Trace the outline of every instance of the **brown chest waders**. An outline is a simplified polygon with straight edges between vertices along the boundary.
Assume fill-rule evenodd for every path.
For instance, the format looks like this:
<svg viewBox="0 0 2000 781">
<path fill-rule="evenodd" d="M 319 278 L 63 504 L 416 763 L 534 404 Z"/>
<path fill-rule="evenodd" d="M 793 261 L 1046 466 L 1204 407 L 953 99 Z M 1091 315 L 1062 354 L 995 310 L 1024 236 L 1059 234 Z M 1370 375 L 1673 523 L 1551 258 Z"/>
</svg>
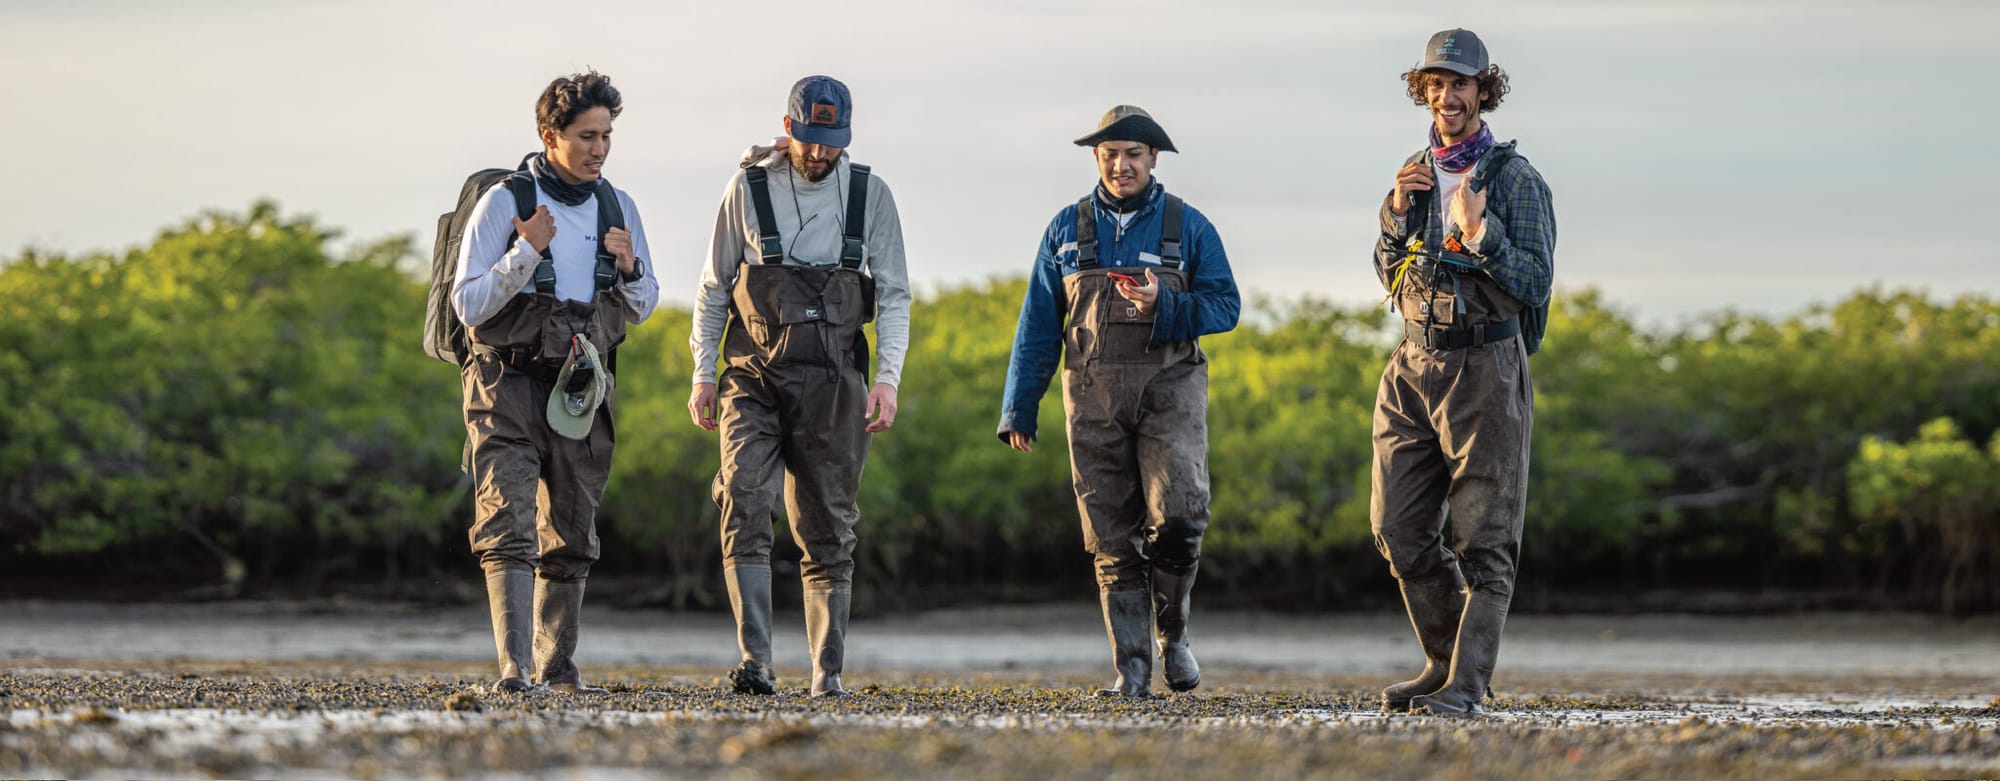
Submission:
<svg viewBox="0 0 2000 781">
<path fill-rule="evenodd" d="M 1064 277 L 1065 300 L 1063 392 L 1073 479 L 1087 549 L 1091 552 L 1118 679 L 1103 695 L 1149 696 L 1153 655 L 1148 648 L 1148 634 L 1154 635 L 1169 687 L 1181 692 L 1199 685 L 1199 669 L 1186 639 L 1191 590 L 1208 521 L 1209 489 L 1206 415 L 1208 370 L 1205 356 L 1193 340 L 1151 345 L 1155 316 L 1126 300 L 1097 262 L 1095 203 L 1088 197 L 1078 204 L 1078 272 Z M 1188 287 L 1187 272 L 1181 268 L 1180 227 L 1184 204 L 1168 194 L 1162 220 L 1161 267 L 1153 271 L 1161 287 L 1184 292 Z"/>
<path fill-rule="evenodd" d="M 615 440 L 612 418 L 615 378 L 607 377 L 607 391 L 587 438 L 577 441 L 556 434 L 547 423 L 547 403 L 573 335 L 585 334 L 605 357 L 626 338 L 626 298 L 615 286 L 615 265 L 601 238 L 607 228 L 625 224 L 615 191 L 601 180 L 598 192 L 600 242 L 592 303 L 557 299 L 553 263 L 545 257 L 535 271 L 535 292 L 517 295 L 496 315 L 466 331 L 471 352 L 461 370 L 464 417 L 468 435 L 464 464 L 474 481 L 475 517 L 468 538 L 484 570 L 501 676 L 495 687 L 506 692 L 528 689 L 532 679 L 561 691 L 603 691 L 584 686 L 573 662 L 584 581 L 600 551 L 594 520 L 609 474 Z M 535 204 L 532 180 L 525 180 L 527 191 L 515 190 L 516 200 L 531 215 Z M 514 190 L 520 182 L 510 179 L 505 185 Z M 616 367 L 607 357 L 606 372 Z"/>
<path fill-rule="evenodd" d="M 1393 296 L 1405 323 L 1405 336 L 1382 373 L 1374 417 L 1371 516 L 1375 542 L 1396 577 L 1427 664 L 1417 678 L 1384 689 L 1383 708 L 1451 714 L 1482 713 L 1515 580 L 1524 518 L 1533 409 L 1532 384 L 1518 317 L 1522 305 L 1482 272 L 1436 258 L 1410 265 Z"/>
<path fill-rule="evenodd" d="M 801 567 L 809 644 L 814 666 L 813 695 L 846 695 L 841 681 L 858 517 L 856 498 L 870 440 L 866 428 L 869 347 L 862 327 L 874 317 L 874 282 L 860 271 L 868 167 L 852 164 L 844 251 L 838 266 L 818 267 L 784 264 L 763 169 L 745 171 L 760 227 L 761 263 L 741 263 L 731 294 L 730 316 L 723 346 L 726 367 L 719 378 L 721 467 L 714 482 L 713 497 L 720 510 L 725 579 L 729 589 L 743 661 L 730 677 L 737 692 L 772 694 L 770 635 L 771 576 L 769 559 L 780 492 L 795 540 L 804 553 Z"/>
</svg>

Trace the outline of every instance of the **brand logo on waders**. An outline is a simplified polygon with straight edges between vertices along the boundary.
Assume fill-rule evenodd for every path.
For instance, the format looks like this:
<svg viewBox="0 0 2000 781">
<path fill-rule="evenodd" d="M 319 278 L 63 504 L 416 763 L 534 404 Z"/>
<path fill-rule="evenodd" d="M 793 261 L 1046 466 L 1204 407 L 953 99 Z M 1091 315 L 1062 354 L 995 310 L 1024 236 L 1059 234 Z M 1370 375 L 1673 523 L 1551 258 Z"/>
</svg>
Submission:
<svg viewBox="0 0 2000 781">
<path fill-rule="evenodd" d="M 820 310 L 815 308 L 807 308 L 804 315 L 808 318 L 818 318 L 820 315 Z"/>
</svg>

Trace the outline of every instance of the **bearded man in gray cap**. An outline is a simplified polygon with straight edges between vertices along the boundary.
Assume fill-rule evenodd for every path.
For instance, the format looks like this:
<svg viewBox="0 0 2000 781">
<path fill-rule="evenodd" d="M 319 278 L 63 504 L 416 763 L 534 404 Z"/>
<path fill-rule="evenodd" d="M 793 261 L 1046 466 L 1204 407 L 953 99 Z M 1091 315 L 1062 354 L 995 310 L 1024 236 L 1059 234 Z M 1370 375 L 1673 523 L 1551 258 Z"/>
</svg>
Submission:
<svg viewBox="0 0 2000 781">
<path fill-rule="evenodd" d="M 1197 338 L 1231 330 L 1237 323 L 1241 302 L 1222 242 L 1208 218 L 1167 191 L 1152 174 L 1160 151 L 1177 151 L 1162 127 L 1138 107 L 1121 105 L 1104 114 L 1096 131 L 1074 142 L 1093 150 L 1099 181 L 1092 193 L 1060 210 L 1044 232 L 1024 301 L 1011 356 L 998 437 L 1017 451 L 1030 452 L 1036 437 L 1038 408 L 1060 360 L 1070 456 L 1086 548 L 1093 554 L 1100 599 L 1118 678 L 1101 696 L 1150 697 L 1153 655 L 1149 640 L 1156 644 L 1168 688 L 1178 692 L 1196 688 L 1201 676 L 1187 636 L 1191 596 L 1208 518 L 1207 362 Z"/>
<path fill-rule="evenodd" d="M 899 215 L 887 183 L 844 153 L 851 139 L 851 99 L 846 85 L 825 76 L 810 76 L 794 84 L 783 125 L 787 134 L 769 147 L 752 147 L 724 191 L 699 288 L 690 343 L 696 362 L 688 409 L 696 426 L 720 433 L 722 458 L 713 493 L 721 512 L 724 573 L 737 626 L 742 661 L 729 677 L 738 693 L 774 694 L 770 641 L 773 526 L 781 485 L 787 518 L 804 557 L 801 567 L 814 696 L 848 696 L 841 682 L 858 518 L 856 497 L 871 435 L 890 429 L 896 417 L 899 374 L 908 342 L 910 298 Z M 872 388 L 865 377 L 870 352 L 862 327 L 875 318 L 879 342 Z M 717 358 L 727 363 L 718 380 Z"/>
<path fill-rule="evenodd" d="M 645 321 L 658 303 L 658 283 L 646 269 L 646 235 L 631 197 L 601 177 L 622 99 L 608 77 L 592 71 L 556 79 L 546 87 L 535 107 L 544 151 L 480 196 L 466 224 L 451 293 L 452 309 L 464 323 L 469 352 L 461 368 L 468 469 L 475 481 L 475 520 L 468 536 L 484 570 L 500 668 L 499 691 L 525 691 L 537 682 L 557 691 L 604 693 L 584 683 L 573 661 L 586 578 L 600 551 L 594 519 L 609 476 L 613 447 L 611 355 L 630 326 Z"/>
<path fill-rule="evenodd" d="M 1431 113 L 1428 147 L 1407 159 L 1381 209 L 1374 265 L 1404 323 L 1405 338 L 1382 373 L 1374 419 L 1371 519 L 1376 544 L 1397 580 L 1427 664 L 1420 675 L 1383 691 L 1384 709 L 1446 715 L 1482 714 L 1514 585 L 1526 505 L 1534 393 L 1527 358 L 1540 348 L 1552 282 L 1556 228 L 1548 187 L 1513 142 L 1497 143 L 1480 115 L 1496 110 L 1509 89 L 1506 73 L 1490 63 L 1483 43 L 1470 31 L 1455 28 L 1432 35 L 1420 64 L 1405 74 L 1408 96 Z"/>
</svg>

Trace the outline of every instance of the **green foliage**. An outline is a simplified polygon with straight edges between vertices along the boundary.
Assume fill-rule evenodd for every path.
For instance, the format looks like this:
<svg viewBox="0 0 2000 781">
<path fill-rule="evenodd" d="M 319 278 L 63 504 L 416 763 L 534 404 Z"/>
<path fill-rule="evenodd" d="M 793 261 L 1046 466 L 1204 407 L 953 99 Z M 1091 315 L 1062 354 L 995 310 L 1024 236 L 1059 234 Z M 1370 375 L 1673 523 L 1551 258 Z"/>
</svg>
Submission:
<svg viewBox="0 0 2000 781">
<path fill-rule="evenodd" d="M 245 216 L 210 213 L 162 234 L 151 247 L 120 258 L 98 255 L 75 260 L 30 256 L 0 268 L 0 395 L 14 403 L 0 419 L 0 526 L 15 549 L 45 554 L 88 552 L 174 537 L 193 537 L 220 559 L 225 573 L 241 575 L 240 556 L 268 540 L 347 539 L 388 546 L 406 543 L 433 546 L 455 525 L 436 488 L 453 483 L 441 465 L 456 459 L 456 443 L 435 435 L 452 414 L 434 400 L 451 397 L 454 380 L 409 348 L 408 312 L 422 304 L 422 291 L 394 267 L 408 242 L 377 245 L 340 261 L 323 251 L 330 235 L 307 220 L 282 218 L 271 204 L 260 204 Z"/>
<path fill-rule="evenodd" d="M 330 231 L 261 203 L 242 215 L 207 213 L 122 256 L 51 257 L 29 253 L 0 268 L 0 554 L 19 560 L 199 551 L 179 568 L 238 583 L 339 576 L 393 577 L 400 567 L 463 569 L 471 499 L 457 467 L 464 438 L 456 373 L 418 349 L 424 282 L 399 269 L 412 254 L 405 239 L 329 255 Z M 1533 585 L 1613 578 L 1629 586 L 1672 586 L 1699 572 L 1736 571 L 1732 586 L 1815 585 L 1942 598 L 1948 611 L 1994 604 L 2000 441 L 1976 448 L 2000 426 L 2000 305 L 1977 295 L 1939 303 L 1917 293 L 1868 290 L 1783 320 L 1722 313 L 1670 331 L 1644 331 L 1590 290 L 1564 291 L 1554 309 L 1547 349 L 1532 361 L 1537 400 L 1523 576 Z M 1064 438 L 1059 384 L 1045 400 L 1036 452 L 1016 454 L 993 435 L 1024 281 L 1009 279 L 927 293 L 916 302 L 896 428 L 875 438 L 863 486 L 858 576 L 875 599 L 924 602 L 939 584 L 998 591 L 1051 582 L 1088 588 Z M 1202 342 L 1211 362 L 1210 427 L 1213 515 L 1203 579 L 1213 588 L 1293 595 L 1319 605 L 1386 579 L 1367 517 L 1375 387 L 1396 335 L 1382 312 L 1297 300 L 1252 302 L 1239 329 Z M 618 351 L 615 470 L 600 515 L 608 571 L 652 577 L 660 586 L 639 598 L 680 606 L 718 603 L 719 553 L 711 485 L 718 458 L 715 437 L 687 421 L 689 311 L 665 306 Z"/>
<path fill-rule="evenodd" d="M 1866 437 L 1848 467 L 1851 504 L 1864 532 L 1876 537 L 1897 536 L 1935 554 L 1942 561 L 1916 561 L 1917 569 L 1942 568 L 1941 609 L 1955 613 L 1962 600 L 1977 604 L 1991 600 L 1997 580 L 1991 575 L 2000 556 L 2000 468 L 2000 433 L 1995 434 L 1985 452 L 1966 439 L 1951 418 L 1940 418 L 1924 424 L 1913 441 L 1898 443 L 1871 436 Z"/>
</svg>

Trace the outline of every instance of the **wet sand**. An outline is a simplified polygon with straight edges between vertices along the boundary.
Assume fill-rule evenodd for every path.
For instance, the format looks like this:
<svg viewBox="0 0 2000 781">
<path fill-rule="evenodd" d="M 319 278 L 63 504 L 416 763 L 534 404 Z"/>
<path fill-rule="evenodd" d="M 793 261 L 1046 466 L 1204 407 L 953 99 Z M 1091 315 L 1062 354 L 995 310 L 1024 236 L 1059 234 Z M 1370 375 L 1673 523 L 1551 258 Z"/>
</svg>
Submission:
<svg viewBox="0 0 2000 781">
<path fill-rule="evenodd" d="M 2000 764 L 2000 621 L 1869 615 L 1736 618 L 1521 616 L 1510 622 L 1491 717 L 1473 721 L 1381 714 L 1374 691 L 1415 665 L 1415 642 L 1397 616 L 1200 615 L 1195 630 L 1205 681 L 1197 692 L 1139 702 L 1088 696 L 1108 668 L 1106 641 L 1088 605 L 982 609 L 857 620 L 851 631 L 847 701 L 805 698 L 803 631 L 797 615 L 779 615 L 779 697 L 730 695 L 719 677 L 735 657 L 727 616 L 608 611 L 587 614 L 581 658 L 587 677 L 614 690 L 601 697 L 488 693 L 492 650 L 482 611 L 385 605 L 96 606 L 0 603 L 0 776 L 555 778 L 751 777 L 1210 778 L 1395 775 L 1512 778 L 1701 777 L 1996 777 Z"/>
</svg>

